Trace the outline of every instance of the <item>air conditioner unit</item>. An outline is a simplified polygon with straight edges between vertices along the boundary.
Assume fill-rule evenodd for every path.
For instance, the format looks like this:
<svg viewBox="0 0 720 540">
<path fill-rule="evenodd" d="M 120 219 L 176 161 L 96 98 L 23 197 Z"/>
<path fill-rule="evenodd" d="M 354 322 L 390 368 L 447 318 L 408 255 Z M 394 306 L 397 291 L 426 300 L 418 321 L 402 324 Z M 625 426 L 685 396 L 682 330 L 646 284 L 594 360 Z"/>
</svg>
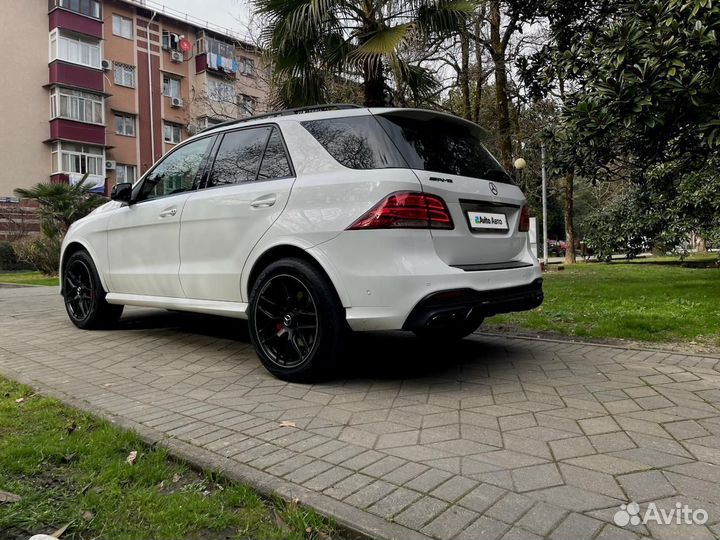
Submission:
<svg viewBox="0 0 720 540">
<path fill-rule="evenodd" d="M 106 160 L 105 165 L 105 169 L 109 171 L 115 170 L 117 166 L 117 165 L 116 161 L 110 160 Z"/>
<path fill-rule="evenodd" d="M 173 108 L 180 108 L 184 106 L 184 103 L 182 99 L 181 98 L 173 97 L 171 103 Z"/>
<path fill-rule="evenodd" d="M 184 61 L 184 57 L 182 52 L 176 51 L 172 51 L 171 54 L 171 61 L 174 63 L 181 63 Z"/>
<path fill-rule="evenodd" d="M 113 62 L 110 60 L 103 59 L 101 62 L 101 66 L 104 71 L 111 71 L 113 68 Z"/>
</svg>

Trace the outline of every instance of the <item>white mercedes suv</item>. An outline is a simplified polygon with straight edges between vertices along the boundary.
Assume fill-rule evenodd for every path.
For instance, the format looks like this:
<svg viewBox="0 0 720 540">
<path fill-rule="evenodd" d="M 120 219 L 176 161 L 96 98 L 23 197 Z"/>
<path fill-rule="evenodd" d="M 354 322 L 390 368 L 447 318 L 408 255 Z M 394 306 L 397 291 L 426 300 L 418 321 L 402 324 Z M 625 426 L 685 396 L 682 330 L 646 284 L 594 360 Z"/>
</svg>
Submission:
<svg viewBox="0 0 720 540">
<path fill-rule="evenodd" d="M 407 330 L 430 339 L 458 339 L 474 332 L 487 315 L 536 308 L 543 300 L 541 273 L 528 238 L 529 218 L 523 194 L 482 144 L 483 132 L 477 125 L 448 114 L 419 109 L 373 109 L 336 105 L 272 113 L 220 124 L 178 145 L 134 184 L 116 184 L 109 202 L 72 226 L 64 241 L 61 262 L 61 291 L 70 320 L 83 330 L 109 326 L 118 320 L 126 304 L 248 319 L 251 338 L 261 361 L 270 372 L 285 380 L 310 380 L 325 372 L 339 358 L 347 331 Z"/>
</svg>

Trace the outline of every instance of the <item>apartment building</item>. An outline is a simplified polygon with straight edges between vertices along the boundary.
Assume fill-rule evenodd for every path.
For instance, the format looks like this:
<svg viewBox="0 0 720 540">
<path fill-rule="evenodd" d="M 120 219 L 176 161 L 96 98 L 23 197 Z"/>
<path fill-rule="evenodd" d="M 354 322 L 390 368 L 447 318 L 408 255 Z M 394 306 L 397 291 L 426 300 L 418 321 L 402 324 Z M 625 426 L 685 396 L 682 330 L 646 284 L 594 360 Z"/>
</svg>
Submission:
<svg viewBox="0 0 720 540">
<path fill-rule="evenodd" d="M 14 189 L 44 181 L 77 183 L 86 173 L 98 192 L 107 193 L 116 182 L 133 182 L 176 144 L 209 125 L 266 110 L 269 77 L 256 48 L 228 31 L 195 20 L 149 0 L 7 0 L 3 2 L 6 36 L 14 43 L 24 43 L 23 52 L 6 56 L 2 62 L 4 75 L 0 81 L 0 199 L 11 196 Z"/>
</svg>

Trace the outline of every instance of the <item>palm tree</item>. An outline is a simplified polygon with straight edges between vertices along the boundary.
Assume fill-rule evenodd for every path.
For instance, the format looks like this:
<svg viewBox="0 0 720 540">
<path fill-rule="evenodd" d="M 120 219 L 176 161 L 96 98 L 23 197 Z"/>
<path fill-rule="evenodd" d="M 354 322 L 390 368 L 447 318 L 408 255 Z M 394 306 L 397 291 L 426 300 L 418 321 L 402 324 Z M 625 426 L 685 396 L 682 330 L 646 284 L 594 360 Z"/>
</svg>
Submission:
<svg viewBox="0 0 720 540">
<path fill-rule="evenodd" d="M 275 101 L 278 106 L 300 106 L 327 102 L 327 84 L 330 77 L 354 80 L 361 84 L 365 106 L 384 106 L 391 89 L 388 83 L 393 80 L 395 87 L 407 87 L 416 96 L 427 94 L 437 83 L 427 70 L 408 61 L 403 54 L 411 43 L 419 43 L 426 38 L 441 38 L 459 29 L 466 15 L 472 12 L 472 2 L 464 0 L 363 0 L 354 2 L 349 0 L 254 0 L 257 12 L 267 18 L 267 25 L 263 38 L 273 65 L 276 92 Z"/>
<path fill-rule="evenodd" d="M 87 215 L 99 206 L 108 201 L 104 198 L 94 195 L 91 191 L 92 187 L 85 182 L 87 174 L 81 181 L 74 185 L 63 183 L 39 183 L 30 188 L 17 188 L 14 193 L 21 198 L 30 199 L 38 202 L 40 209 L 40 217 L 43 233 L 48 237 L 63 237 L 73 222 Z"/>
</svg>

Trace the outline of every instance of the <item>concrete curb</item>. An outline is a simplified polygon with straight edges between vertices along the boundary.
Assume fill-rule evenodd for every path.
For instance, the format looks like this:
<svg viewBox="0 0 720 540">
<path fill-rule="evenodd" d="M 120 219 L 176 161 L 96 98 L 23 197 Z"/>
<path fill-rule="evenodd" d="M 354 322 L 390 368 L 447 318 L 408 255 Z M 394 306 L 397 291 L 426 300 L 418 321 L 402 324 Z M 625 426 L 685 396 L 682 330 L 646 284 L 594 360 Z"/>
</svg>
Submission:
<svg viewBox="0 0 720 540">
<path fill-rule="evenodd" d="M 179 440 L 167 437 L 161 432 L 138 423 L 125 417 L 111 414 L 103 409 L 45 385 L 11 369 L 4 367 L 2 371 L 4 375 L 17 382 L 31 387 L 44 395 L 55 398 L 70 406 L 112 422 L 116 426 L 136 432 L 144 442 L 150 445 L 157 445 L 167 448 L 171 455 L 200 469 L 212 469 L 218 471 L 231 480 L 248 485 L 266 497 L 278 496 L 289 501 L 294 501 L 332 519 L 341 526 L 359 535 L 370 538 L 384 540 L 433 540 L 428 536 L 398 524 L 389 522 L 379 517 L 322 494 L 309 490 L 248 466 Z"/>
<path fill-rule="evenodd" d="M 519 339 L 529 341 L 533 341 L 579 345 L 595 346 L 604 348 L 619 349 L 657 353 L 661 353 L 706 359 L 717 359 L 720 363 L 720 355 L 709 353 L 704 353 L 680 352 L 659 347 L 655 348 L 647 346 L 634 346 L 630 344 L 618 343 L 597 342 L 569 339 L 571 338 L 564 339 L 560 337 L 555 338 L 535 336 L 519 334 L 485 331 L 479 330 L 472 335 L 481 336 L 488 336 L 500 338 L 515 339 Z"/>
</svg>

